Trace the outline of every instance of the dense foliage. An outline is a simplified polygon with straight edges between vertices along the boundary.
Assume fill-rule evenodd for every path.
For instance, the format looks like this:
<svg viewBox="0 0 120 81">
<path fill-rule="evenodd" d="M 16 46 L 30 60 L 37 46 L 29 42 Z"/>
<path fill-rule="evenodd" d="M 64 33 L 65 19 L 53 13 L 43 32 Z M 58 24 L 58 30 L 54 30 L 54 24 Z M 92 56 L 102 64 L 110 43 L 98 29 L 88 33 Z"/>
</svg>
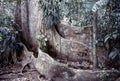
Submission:
<svg viewBox="0 0 120 81">
<path fill-rule="evenodd" d="M 107 57 L 109 61 L 110 66 L 113 67 L 117 67 L 113 65 L 115 65 L 120 63 L 120 41 L 119 43 L 120 39 L 120 28 L 119 24 L 120 26 L 119 20 L 120 22 L 120 11 L 119 13 L 120 9 L 120 1 L 118 0 L 110 0 L 108 4 L 104 10 L 105 12 L 103 15 L 98 17 L 99 22 L 98 22 L 97 26 L 98 24 L 97 37 L 99 41 L 104 41 L 104 44 L 107 45 L 108 45 L 107 48 L 108 53 L 108 57 Z"/>
<path fill-rule="evenodd" d="M 13 27 L 13 23 L 14 15 L 15 4 L 14 0 L 1 0 L 0 3 L 0 66 L 9 65 L 7 64 L 13 63 L 13 59 L 14 61 L 13 57 L 15 53 L 17 43 L 16 42 L 16 31 L 14 31 L 12 27 Z"/>
<path fill-rule="evenodd" d="M 14 58 L 13 57 L 15 53 L 17 45 L 16 47 L 17 44 L 16 41 L 16 32 L 13 32 L 15 31 L 11 28 L 4 27 L 0 27 L 0 66 L 6 65 L 10 63 L 13 63 Z"/>
<path fill-rule="evenodd" d="M 61 6 L 63 18 L 63 24 L 65 21 L 66 24 L 74 26 L 80 26 L 78 27 L 82 26 L 91 25 L 92 23 L 92 14 L 91 10 L 93 5 L 95 1 L 96 0 L 88 0 L 90 1 L 86 0 L 69 0 L 65 1 L 62 1 L 62 6 Z"/>
<path fill-rule="evenodd" d="M 0 3 L 0 27 L 12 27 L 14 16 L 15 4 L 14 0 L 1 0 Z"/>
<path fill-rule="evenodd" d="M 64 0 L 66 1 L 62 0 L 40 0 L 40 4 L 43 10 L 43 16 L 44 24 L 49 25 L 47 26 L 52 26 L 54 24 L 59 24 L 60 22 L 64 23 L 68 25 L 77 26 L 82 26 L 91 25 L 92 23 L 92 14 L 91 10 L 93 5 L 93 2 L 94 4 L 96 0 L 88 0 L 90 1 L 84 0 L 85 1 L 81 0 Z"/>
<path fill-rule="evenodd" d="M 50 27 L 51 26 L 59 24 L 62 16 L 61 15 L 60 7 L 61 3 L 61 0 L 40 0 L 40 4 L 43 10 L 43 24 Z"/>
</svg>

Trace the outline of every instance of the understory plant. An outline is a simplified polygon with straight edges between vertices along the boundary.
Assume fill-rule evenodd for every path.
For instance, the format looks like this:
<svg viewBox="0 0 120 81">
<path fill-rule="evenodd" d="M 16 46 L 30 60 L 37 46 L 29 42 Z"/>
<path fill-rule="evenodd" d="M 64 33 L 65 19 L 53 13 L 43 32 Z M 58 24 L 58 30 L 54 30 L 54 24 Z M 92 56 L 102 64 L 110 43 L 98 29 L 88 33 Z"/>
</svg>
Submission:
<svg viewBox="0 0 120 81">
<path fill-rule="evenodd" d="M 109 46 L 108 51 L 108 59 L 111 64 L 109 65 L 113 65 L 110 67 L 115 67 L 113 66 L 117 64 L 118 66 L 120 63 L 120 45 L 119 47 L 120 43 L 120 31 L 119 33 L 117 29 L 115 32 L 114 30 L 114 32 L 109 34 L 105 36 L 105 41 L 104 41 L 106 45 L 107 42 Z"/>
<path fill-rule="evenodd" d="M 98 78 L 102 81 L 108 81 L 109 77 L 110 77 L 110 73 L 104 72 L 100 72 L 102 73 L 97 74 L 97 78 Z"/>
<path fill-rule="evenodd" d="M 11 57 L 13 57 L 15 53 L 17 48 L 15 47 L 17 47 L 16 38 L 16 32 L 11 28 L 4 27 L 0 27 L 0 65 L 1 67 L 5 65 L 7 65 L 13 63 L 14 58 Z"/>
<path fill-rule="evenodd" d="M 47 41 L 48 41 L 44 34 L 41 34 L 37 36 L 37 38 L 40 43 L 40 49 L 45 52 L 47 52 Z"/>
</svg>

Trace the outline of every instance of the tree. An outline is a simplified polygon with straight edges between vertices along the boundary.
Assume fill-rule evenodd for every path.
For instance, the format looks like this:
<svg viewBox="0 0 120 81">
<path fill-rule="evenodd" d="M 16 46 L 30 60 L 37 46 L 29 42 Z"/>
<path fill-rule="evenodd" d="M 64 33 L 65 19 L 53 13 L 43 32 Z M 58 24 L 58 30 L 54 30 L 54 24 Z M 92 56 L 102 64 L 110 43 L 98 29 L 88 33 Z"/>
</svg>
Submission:
<svg viewBox="0 0 120 81">
<path fill-rule="evenodd" d="M 72 56 L 75 52 L 78 53 L 80 52 L 80 54 L 82 50 L 89 51 L 90 51 L 89 47 L 88 47 L 85 45 L 83 43 L 72 40 L 66 39 L 59 31 L 60 26 L 64 26 L 65 25 L 60 25 L 60 20 L 58 15 L 61 14 L 55 10 L 60 10 L 56 8 L 59 6 L 57 2 L 52 6 L 52 0 L 50 4 L 49 4 L 46 2 L 44 2 L 42 6 L 45 6 L 43 7 L 43 12 L 41 9 L 39 11 L 38 2 L 40 0 L 36 0 L 33 2 L 34 1 L 30 1 L 26 0 L 28 1 L 23 1 L 18 3 L 16 8 L 15 23 L 15 29 L 19 31 L 19 37 L 21 42 L 26 46 L 29 51 L 33 51 L 33 52 L 40 48 L 37 42 L 38 42 L 35 36 L 39 35 L 39 32 L 44 33 L 44 35 L 46 35 L 49 41 L 49 43 L 52 47 L 54 52 L 56 52 L 58 58 L 62 58 L 68 60 L 75 59 Z M 39 59 L 39 62 L 45 64 L 45 67 L 49 65 L 50 65 L 52 69 L 52 67 L 57 67 L 57 66 L 61 68 L 64 67 L 65 67 L 68 71 L 69 69 L 55 61 L 48 61 L 45 62 L 40 60 L 44 57 L 46 58 L 43 59 L 50 59 L 52 58 L 47 55 L 47 57 L 46 54 L 40 52 L 39 54 L 37 59 Z M 74 60 L 80 60 L 82 59 L 89 62 L 89 58 L 85 58 L 77 57 L 78 58 Z M 41 26 L 40 27 L 39 24 L 41 25 L 42 21 L 41 20 L 42 17 L 43 19 L 43 20 L 47 22 L 47 26 L 46 23 Z M 40 72 L 46 70 L 50 71 L 47 69 L 40 69 Z M 49 6 L 48 9 L 44 9 L 47 6 Z M 53 58 L 56 55 L 52 55 Z M 54 12 L 50 11 L 53 10 L 56 12 Z M 40 17 L 38 17 L 38 15 L 39 13 Z M 74 50 L 78 50 L 79 51 L 74 51 Z M 36 49 L 32 49 L 32 48 L 36 48 Z M 64 68 L 62 69 L 64 72 Z M 69 29 L 70 28 L 66 27 L 67 28 Z M 52 62 L 53 62 L 52 65 L 51 63 Z M 39 67 L 37 66 L 36 66 L 37 68 Z M 43 32 L 41 31 L 44 30 Z M 68 46 L 71 45 L 70 47 Z M 80 48 L 83 47 L 82 49 Z M 33 11 L 34 9 L 34 13 Z M 39 20 L 40 22 L 38 22 Z M 80 32 L 79 30 L 78 32 Z M 55 62 L 55 66 L 54 64 Z M 35 5 L 36 4 L 38 5 Z M 49 15 L 46 15 L 47 14 Z M 67 47 L 69 48 L 66 48 Z"/>
<path fill-rule="evenodd" d="M 15 29 L 18 30 L 19 34 L 18 38 L 20 38 L 19 42 L 20 41 L 25 44 L 27 48 L 29 51 L 33 51 L 34 52 L 34 56 L 37 57 L 38 55 L 39 44 L 36 38 L 36 37 L 39 32 L 38 29 L 39 31 L 39 24 L 37 15 L 34 13 L 38 13 L 38 4 L 36 5 L 34 4 L 38 2 L 38 0 L 37 0 L 34 2 L 26 0 L 27 1 L 19 1 L 17 4 L 16 8 L 15 21 Z M 34 12 L 32 11 L 33 9 L 34 11 Z"/>
<path fill-rule="evenodd" d="M 67 38 L 64 32 L 62 32 L 60 31 L 67 30 L 67 34 L 69 31 L 69 34 L 75 36 L 79 38 L 81 34 L 81 32 L 84 32 L 84 29 L 87 30 L 87 33 L 90 34 L 91 32 L 92 27 L 91 26 L 87 28 L 86 27 L 81 29 L 79 28 L 71 28 L 71 27 L 60 24 L 61 18 L 61 14 L 59 6 L 60 6 L 62 0 L 43 0 L 41 1 L 41 5 L 38 4 L 39 0 L 33 0 L 35 1 L 30 0 L 26 0 L 22 1 L 23 0 L 18 0 L 16 8 L 15 20 L 14 27 L 18 32 L 18 37 L 17 41 L 21 43 L 18 44 L 20 45 L 22 49 L 16 54 L 20 54 L 18 59 L 22 60 L 21 61 L 22 66 L 21 71 L 21 73 L 25 66 L 31 64 L 32 62 L 39 73 L 40 73 L 42 77 L 49 79 L 51 81 L 82 81 L 80 80 L 86 81 L 92 79 L 92 80 L 99 81 L 99 80 L 96 76 L 96 74 L 98 74 L 102 72 L 95 71 L 95 74 L 94 72 L 82 71 L 80 70 L 78 71 L 72 67 L 73 68 L 68 68 L 71 67 L 71 66 L 60 63 L 53 58 L 54 57 L 55 57 L 69 61 L 77 61 L 82 64 L 83 62 L 83 66 L 78 66 L 80 67 L 79 68 L 91 69 L 93 68 L 92 66 L 84 67 L 85 63 L 90 63 L 87 65 L 92 65 L 93 61 L 94 63 L 94 68 L 96 68 L 97 63 L 96 59 L 96 45 L 94 45 L 94 53 L 93 55 L 91 55 L 87 53 L 91 52 L 91 47 L 90 47 L 83 43 L 85 42 L 89 39 L 92 39 L 90 35 L 87 36 L 85 38 L 85 35 L 82 36 L 84 42 L 80 42 L 80 39 L 78 39 L 78 40 L 71 36 L 71 38 Z M 45 35 L 47 37 L 48 41 L 51 46 L 50 49 L 52 49 L 52 55 L 46 53 L 41 51 L 39 43 L 36 37 L 40 38 L 39 37 L 39 33 L 41 37 L 41 33 Z M 97 23 L 95 22 L 94 22 L 94 25 L 95 29 L 93 29 L 94 37 L 94 41 L 96 44 L 96 27 Z M 73 1 L 74 5 L 79 3 L 76 2 L 78 1 L 69 0 L 72 1 Z M 105 72 L 105 75 L 108 79 L 109 75 L 106 76 L 106 73 L 108 72 Z M 90 59 L 90 57 L 93 57 L 94 54 L 94 58 L 95 59 Z M 94 20 L 95 21 L 96 21 L 96 14 Z M 81 57 L 84 56 L 88 56 L 84 58 Z M 43 22 L 45 24 L 42 24 L 42 20 Z M 101 78 L 101 74 L 100 74 L 100 78 Z M 41 7 L 38 6 L 43 6 Z M 73 13 L 72 16 L 74 15 Z M 87 44 L 90 45 L 92 44 Z M 84 60 L 85 62 L 82 61 Z M 109 70 L 108 73 L 110 72 Z M 102 76 L 103 77 L 104 77 L 104 75 Z"/>
</svg>

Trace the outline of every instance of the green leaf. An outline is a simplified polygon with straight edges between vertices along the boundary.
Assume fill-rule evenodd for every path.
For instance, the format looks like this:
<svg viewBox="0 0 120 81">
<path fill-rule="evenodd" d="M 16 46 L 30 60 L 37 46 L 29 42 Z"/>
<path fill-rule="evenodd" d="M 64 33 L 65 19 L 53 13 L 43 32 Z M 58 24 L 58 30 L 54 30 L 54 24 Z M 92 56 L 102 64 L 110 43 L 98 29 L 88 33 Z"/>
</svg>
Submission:
<svg viewBox="0 0 120 81">
<path fill-rule="evenodd" d="M 109 59 L 112 60 L 116 59 L 116 58 L 119 54 L 120 53 L 119 49 L 116 49 L 109 54 Z"/>
<path fill-rule="evenodd" d="M 105 36 L 104 44 L 105 43 L 109 41 L 110 38 L 111 40 L 111 36 L 109 35 Z"/>
</svg>

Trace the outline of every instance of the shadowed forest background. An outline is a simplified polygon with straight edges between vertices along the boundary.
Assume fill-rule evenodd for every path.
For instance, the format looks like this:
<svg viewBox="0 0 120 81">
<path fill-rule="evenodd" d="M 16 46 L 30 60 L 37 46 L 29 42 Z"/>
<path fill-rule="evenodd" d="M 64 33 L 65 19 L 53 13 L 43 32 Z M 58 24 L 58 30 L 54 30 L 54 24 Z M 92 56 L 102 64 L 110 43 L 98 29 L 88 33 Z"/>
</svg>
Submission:
<svg viewBox="0 0 120 81">
<path fill-rule="evenodd" d="M 120 22 L 120 0 L 0 0 L 0 81 L 120 81 Z"/>
</svg>

